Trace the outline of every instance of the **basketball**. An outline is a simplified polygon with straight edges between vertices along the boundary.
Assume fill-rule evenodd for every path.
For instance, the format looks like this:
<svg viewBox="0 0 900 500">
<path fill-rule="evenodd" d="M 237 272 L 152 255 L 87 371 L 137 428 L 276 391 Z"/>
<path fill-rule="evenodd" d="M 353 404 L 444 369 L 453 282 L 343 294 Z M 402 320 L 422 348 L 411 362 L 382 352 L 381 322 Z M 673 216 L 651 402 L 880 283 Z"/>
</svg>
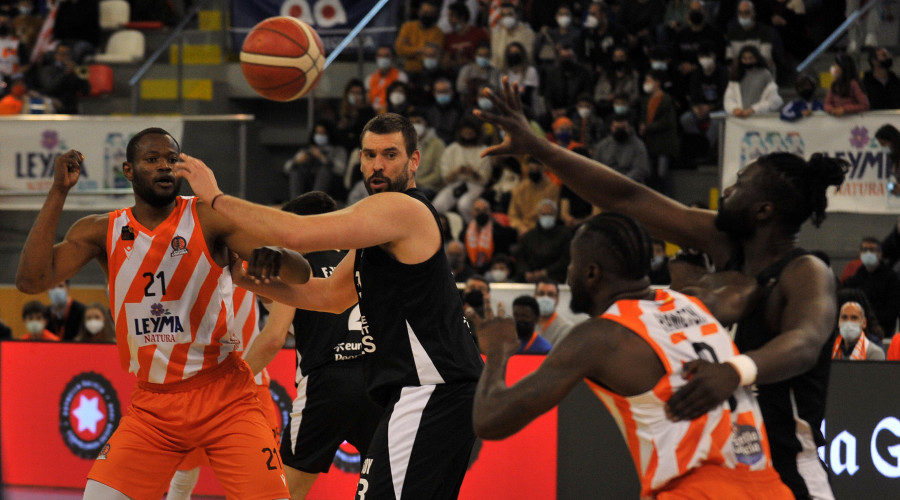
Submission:
<svg viewBox="0 0 900 500">
<path fill-rule="evenodd" d="M 315 86 L 323 71 L 324 63 L 326 59 L 322 43 L 314 29 L 306 23 L 293 17 L 280 16 L 265 19 L 252 28 L 244 41 L 240 54 L 240 58 L 243 75 L 251 87 L 263 97 L 276 101 L 290 101 L 303 97 Z"/>
</svg>

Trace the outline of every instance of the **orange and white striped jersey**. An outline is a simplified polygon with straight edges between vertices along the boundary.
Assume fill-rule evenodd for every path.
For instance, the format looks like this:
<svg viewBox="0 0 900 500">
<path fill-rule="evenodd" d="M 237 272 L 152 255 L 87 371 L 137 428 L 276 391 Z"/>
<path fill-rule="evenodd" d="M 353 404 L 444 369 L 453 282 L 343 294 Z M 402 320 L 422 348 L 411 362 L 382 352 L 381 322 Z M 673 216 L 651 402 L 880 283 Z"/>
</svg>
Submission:
<svg viewBox="0 0 900 500">
<path fill-rule="evenodd" d="M 235 319 L 235 323 L 241 330 L 242 343 L 246 352 L 257 338 L 260 332 L 259 323 L 259 308 L 255 294 L 243 288 L 234 287 L 233 298 Z M 270 379 L 267 370 L 264 368 L 254 377 L 257 384 L 268 386 Z"/>
<path fill-rule="evenodd" d="M 178 196 L 175 208 L 168 218 L 153 230 L 147 229 L 136 220 L 130 207 L 110 212 L 107 239 L 111 311 L 115 321 L 118 348 L 123 368 L 136 374 L 139 380 L 154 383 L 167 383 L 186 379 L 203 369 L 210 368 L 223 361 L 232 351 L 242 351 L 242 339 L 233 333 L 234 318 L 232 297 L 233 287 L 230 272 L 216 263 L 207 247 L 197 213 L 196 198 Z"/>
<path fill-rule="evenodd" d="M 772 467 L 767 438 L 759 406 L 751 391 L 741 386 L 730 399 L 705 415 L 692 421 L 674 422 L 666 418 L 664 406 L 673 393 L 688 382 L 682 378 L 682 364 L 698 359 L 714 362 L 723 362 L 739 354 L 728 333 L 699 300 L 673 291 L 659 289 L 654 300 L 624 300 L 616 302 L 600 317 L 619 323 L 641 337 L 651 346 L 664 366 L 666 373 L 651 391 L 631 397 L 623 397 L 589 381 L 589 385 L 610 411 L 624 436 L 638 471 L 642 486 L 642 496 L 650 495 L 675 479 L 702 465 L 717 465 L 732 469 L 763 470 Z"/>
</svg>

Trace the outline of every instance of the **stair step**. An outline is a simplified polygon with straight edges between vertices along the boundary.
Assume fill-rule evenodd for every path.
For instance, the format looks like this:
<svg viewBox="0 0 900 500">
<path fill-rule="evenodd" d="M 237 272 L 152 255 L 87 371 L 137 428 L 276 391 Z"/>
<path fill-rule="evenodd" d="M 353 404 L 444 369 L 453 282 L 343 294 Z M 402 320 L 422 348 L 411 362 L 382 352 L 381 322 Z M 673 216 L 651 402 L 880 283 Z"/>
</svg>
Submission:
<svg viewBox="0 0 900 500">
<path fill-rule="evenodd" d="M 221 46 L 217 44 L 183 44 L 182 64 L 187 65 L 216 65 L 223 63 L 223 56 Z M 169 63 L 173 65 L 178 65 L 178 45 L 174 44 L 169 47 Z"/>
</svg>

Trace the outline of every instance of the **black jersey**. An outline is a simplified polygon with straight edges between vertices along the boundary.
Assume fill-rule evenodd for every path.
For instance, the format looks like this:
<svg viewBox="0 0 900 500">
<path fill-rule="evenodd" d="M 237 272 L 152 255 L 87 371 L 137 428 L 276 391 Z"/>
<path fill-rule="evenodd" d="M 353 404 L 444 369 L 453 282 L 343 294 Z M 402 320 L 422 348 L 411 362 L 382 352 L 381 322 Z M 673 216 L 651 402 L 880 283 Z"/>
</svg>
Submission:
<svg viewBox="0 0 900 500">
<path fill-rule="evenodd" d="M 417 264 L 405 264 L 398 261 L 380 247 L 375 246 L 356 251 L 355 268 L 355 282 L 360 305 L 363 335 L 372 335 L 375 343 L 376 351 L 364 357 L 369 391 L 374 402 L 384 405 L 401 387 L 435 384 L 478 381 L 483 363 L 473 335 L 463 314 L 462 301 L 443 249 L 439 247 L 435 254 L 425 261 Z M 440 227 L 437 213 L 421 192 L 414 188 L 403 192 L 426 205 L 434 217 L 434 222 Z"/>
<path fill-rule="evenodd" d="M 796 467 L 796 456 L 802 449 L 801 439 L 806 440 L 812 438 L 817 446 L 823 445 L 825 441 L 820 429 L 824 415 L 832 349 L 835 331 L 823 346 L 815 366 L 803 373 L 777 383 L 758 384 L 758 400 L 764 419 L 774 461 L 778 470 L 778 463 L 793 463 Z M 809 253 L 801 249 L 794 249 L 781 259 L 758 274 L 757 281 L 764 290 L 751 315 L 738 323 L 735 339 L 735 343 L 741 353 L 760 348 L 782 332 L 768 329 L 765 318 L 765 307 L 772 289 L 780 279 L 780 275 L 791 260 Z M 733 259 L 726 265 L 726 269 L 739 270 L 741 265 L 740 259 Z M 804 421 L 808 426 L 800 424 L 797 419 Z M 785 473 L 779 470 L 784 479 Z"/>
<path fill-rule="evenodd" d="M 298 375 L 307 376 L 313 370 L 330 362 L 357 358 L 376 349 L 371 336 L 363 336 L 358 305 L 354 305 L 342 313 L 338 314 L 297 309 L 293 321 L 297 357 Z M 328 278 L 347 253 L 345 249 L 309 253 L 305 256 L 311 267 L 313 276 L 319 278 Z"/>
</svg>

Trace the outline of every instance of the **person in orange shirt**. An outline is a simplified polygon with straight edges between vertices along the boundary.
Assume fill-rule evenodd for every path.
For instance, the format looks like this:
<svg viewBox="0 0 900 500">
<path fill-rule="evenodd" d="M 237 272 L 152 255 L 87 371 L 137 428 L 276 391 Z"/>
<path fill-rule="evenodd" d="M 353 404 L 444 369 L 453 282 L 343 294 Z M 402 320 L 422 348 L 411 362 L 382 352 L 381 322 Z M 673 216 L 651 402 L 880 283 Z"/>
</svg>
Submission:
<svg viewBox="0 0 900 500">
<path fill-rule="evenodd" d="M 90 215 L 75 222 L 61 242 L 53 244 L 67 193 L 77 184 L 85 156 L 73 149 L 55 158 L 53 184 L 27 238 L 19 260 L 15 286 L 24 293 L 37 294 L 69 278 L 95 258 L 109 279 L 109 294 L 121 366 L 139 377 L 128 411 L 99 454 L 88 476 L 84 497 L 94 499 L 161 498 L 176 467 L 192 449 L 203 447 L 228 497 L 262 500 L 289 498 L 275 437 L 258 402 L 257 391 L 249 366 L 239 356 L 243 341 L 235 332 L 229 251 L 248 258 L 254 248 L 269 242 L 250 236 L 241 225 L 227 221 L 214 210 L 216 198 L 203 203 L 196 198 L 178 196 L 181 183 L 175 176 L 175 166 L 188 159 L 172 135 L 160 128 L 148 128 L 134 135 L 128 143 L 122 171 L 134 187 L 135 205 L 105 214 Z M 311 271 L 307 262 L 296 252 L 286 252 L 280 275 L 292 282 L 306 282 Z M 260 270 L 251 266 L 250 275 L 257 276 Z"/>
<path fill-rule="evenodd" d="M 39 301 L 30 301 L 23 306 L 22 316 L 27 332 L 24 336 L 20 337 L 19 340 L 59 341 L 60 337 L 46 329 L 47 319 L 47 307 Z"/>
<path fill-rule="evenodd" d="M 367 100 L 375 111 L 379 113 L 385 112 L 389 103 L 387 91 L 389 86 L 396 81 L 404 82 L 408 82 L 408 77 L 406 73 L 396 67 L 394 61 L 394 49 L 389 45 L 380 45 L 376 51 L 376 71 L 370 74 L 365 81 L 365 86 L 367 93 Z"/>
<path fill-rule="evenodd" d="M 440 2 L 436 0 L 423 0 L 419 6 L 418 19 L 406 21 L 401 25 L 396 38 L 396 52 L 404 60 L 404 70 L 410 75 L 414 76 L 423 71 L 426 52 L 425 48 L 427 43 L 434 43 L 442 50 L 444 43 L 444 33 L 436 24 L 440 6 Z"/>
</svg>

